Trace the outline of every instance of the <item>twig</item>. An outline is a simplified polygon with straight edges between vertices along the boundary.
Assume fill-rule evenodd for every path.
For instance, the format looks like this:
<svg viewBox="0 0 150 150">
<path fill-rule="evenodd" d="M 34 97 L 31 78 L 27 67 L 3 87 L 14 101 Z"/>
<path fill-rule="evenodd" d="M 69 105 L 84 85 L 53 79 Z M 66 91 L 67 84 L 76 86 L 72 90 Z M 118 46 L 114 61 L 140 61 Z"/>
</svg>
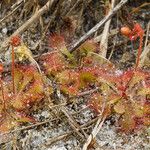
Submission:
<svg viewBox="0 0 150 150">
<path fill-rule="evenodd" d="M 80 2 L 82 0 L 77 0 L 73 6 L 68 12 L 66 15 L 67 16 L 71 15 L 70 14 L 76 7 Z"/>
<path fill-rule="evenodd" d="M 57 142 L 58 141 L 59 141 L 67 137 L 72 135 L 74 132 L 75 131 L 71 131 L 66 133 L 65 133 L 56 137 L 53 137 L 47 140 L 46 143 L 41 145 L 42 147 L 44 145 L 49 146 Z M 94 118 L 94 119 L 85 124 L 81 125 L 81 128 L 83 128 L 87 129 L 87 127 L 96 122 L 98 118 Z"/>
<path fill-rule="evenodd" d="M 15 7 L 16 7 L 22 3 L 26 1 L 24 0 L 17 0 L 16 3 L 11 6 L 11 9 L 15 9 Z"/>
<path fill-rule="evenodd" d="M 65 133 L 56 137 L 53 137 L 48 140 L 44 145 L 49 146 L 54 143 L 56 143 L 56 142 L 61 140 L 69 136 L 73 133 L 73 131 L 69 131 L 71 132 Z M 43 144 L 42 145 L 43 147 Z"/>
<path fill-rule="evenodd" d="M 6 134 L 11 134 L 16 132 L 30 129 L 38 126 L 43 125 L 50 122 L 58 120 L 60 118 L 53 118 L 55 119 L 48 120 L 41 122 L 37 122 L 39 123 L 34 124 L 24 127 L 20 128 L 10 131 L 0 134 L 0 136 L 2 136 Z"/>
<path fill-rule="evenodd" d="M 83 129 L 81 128 L 71 115 L 70 113 L 69 115 L 69 113 L 65 107 L 63 106 L 62 105 L 61 110 L 65 115 L 68 119 L 69 121 L 69 123 L 71 126 L 79 136 L 83 139 L 87 136 Z M 81 132 L 85 135 L 83 136 L 80 132 L 78 131 L 83 131 Z"/>
<path fill-rule="evenodd" d="M 142 9 L 142 7 L 148 7 L 146 6 L 150 5 L 150 3 L 148 2 L 146 2 L 141 5 L 137 7 L 132 9 L 131 14 L 136 13 Z"/>
<path fill-rule="evenodd" d="M 104 57 L 106 57 L 108 44 L 109 29 L 111 21 L 111 20 L 110 18 L 105 24 L 104 29 L 102 34 L 102 38 L 100 44 L 100 54 Z M 115 0 L 112 0 L 111 4 L 112 5 L 108 7 L 110 7 L 109 10 L 108 14 L 111 13 L 112 9 L 113 9 L 115 4 Z"/>
<path fill-rule="evenodd" d="M 95 126 L 93 130 L 92 131 L 92 132 L 87 139 L 84 145 L 83 144 L 83 149 L 81 150 L 87 150 L 89 145 L 96 136 L 100 130 L 107 116 L 107 113 L 105 113 L 105 107 L 106 105 L 104 101 L 102 111 L 100 116 L 99 117 Z"/>
<path fill-rule="evenodd" d="M 90 90 L 79 93 L 76 97 L 81 97 L 87 95 L 93 94 L 94 92 L 98 91 L 99 88 L 97 87 L 94 89 Z"/>
<path fill-rule="evenodd" d="M 118 33 L 118 29 L 113 29 L 109 31 L 111 32 L 107 34 L 110 34 L 107 36 L 112 37 Z M 96 43 L 100 42 L 102 38 L 102 34 L 100 35 L 95 37 L 94 40 Z"/>
<path fill-rule="evenodd" d="M 55 20 L 55 18 L 57 15 L 59 11 L 61 5 L 61 1 L 58 1 L 57 4 L 57 6 L 52 14 L 46 27 L 45 28 L 39 41 L 38 41 L 33 45 L 36 45 L 32 48 L 30 49 L 35 50 L 36 50 L 38 46 L 40 46 L 45 37 L 46 33 L 54 20 Z M 60 2 L 60 3 L 59 4 L 59 2 Z"/>
<path fill-rule="evenodd" d="M 14 11 L 17 11 L 23 3 L 22 4 L 23 0 L 21 0 L 19 4 L 18 3 L 15 5 L 19 5 L 17 7 L 12 10 L 12 12 L 11 12 L 3 18 L 0 20 L 0 24 L 6 20 L 8 18 L 16 12 Z"/>
<path fill-rule="evenodd" d="M 103 118 L 100 116 L 92 132 L 89 136 L 85 144 L 84 145 L 82 150 L 87 150 L 89 145 L 96 136 L 97 134 L 100 130 L 106 118 L 106 116 L 103 117 Z"/>
<path fill-rule="evenodd" d="M 148 41 L 149 32 L 150 28 L 150 21 L 147 26 L 146 40 L 145 41 L 144 49 L 141 55 L 140 60 L 141 58 L 139 66 L 141 67 L 144 66 L 144 63 L 147 57 L 148 53 L 150 53 L 150 44 L 147 45 Z"/>
<path fill-rule="evenodd" d="M 0 49 L 0 54 L 6 51 L 6 47 L 8 47 L 9 43 L 10 40 L 13 36 L 18 35 L 22 33 L 37 20 L 38 20 L 40 16 L 44 14 L 45 12 L 49 10 L 49 9 L 52 5 L 54 1 L 55 0 L 50 0 L 40 9 L 28 20 L 20 27 L 9 37 L 4 41 L 2 43 Z"/>
<path fill-rule="evenodd" d="M 124 4 L 128 2 L 128 0 L 121 0 L 121 2 L 117 5 L 116 6 L 110 13 L 106 16 L 97 24 L 90 30 L 84 35 L 74 44 L 73 45 L 71 49 L 68 51 L 73 52 L 75 50 L 83 43 L 91 36 L 101 27 L 114 15 L 116 14 L 119 9 L 121 9 L 121 8 Z"/>
<path fill-rule="evenodd" d="M 117 39 L 118 35 L 116 34 L 119 32 L 117 32 L 113 38 L 113 48 L 112 46 L 111 51 L 109 55 L 108 60 L 110 60 L 113 54 L 117 43 Z M 117 22 L 116 20 L 117 26 L 117 31 L 119 30 L 118 23 L 119 25 L 118 20 L 118 13 L 117 15 Z"/>
</svg>

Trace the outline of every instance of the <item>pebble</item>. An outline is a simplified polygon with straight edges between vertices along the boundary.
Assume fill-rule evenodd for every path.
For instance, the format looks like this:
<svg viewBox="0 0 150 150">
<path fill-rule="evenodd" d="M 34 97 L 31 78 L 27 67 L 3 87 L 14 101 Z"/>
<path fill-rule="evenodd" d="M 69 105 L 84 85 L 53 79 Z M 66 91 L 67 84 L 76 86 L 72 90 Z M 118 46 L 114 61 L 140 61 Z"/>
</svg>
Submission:
<svg viewBox="0 0 150 150">
<path fill-rule="evenodd" d="M 6 27 L 2 29 L 2 33 L 5 34 L 7 34 L 7 30 L 8 31 Z"/>
</svg>

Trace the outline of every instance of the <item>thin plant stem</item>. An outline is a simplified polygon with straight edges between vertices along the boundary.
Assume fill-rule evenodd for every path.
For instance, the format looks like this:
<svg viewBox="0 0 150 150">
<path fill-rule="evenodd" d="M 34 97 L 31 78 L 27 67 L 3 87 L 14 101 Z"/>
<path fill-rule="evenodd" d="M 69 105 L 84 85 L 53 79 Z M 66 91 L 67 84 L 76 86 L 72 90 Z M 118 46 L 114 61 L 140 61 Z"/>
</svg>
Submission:
<svg viewBox="0 0 150 150">
<path fill-rule="evenodd" d="M 141 35 L 140 38 L 139 48 L 138 51 L 136 64 L 135 69 L 136 71 L 139 65 L 140 59 L 140 57 L 142 52 L 143 40 L 143 35 Z"/>
<path fill-rule="evenodd" d="M 6 106 L 4 93 L 4 89 L 2 80 L 1 78 L 1 82 L 0 80 L 2 94 L 3 104 L 4 112 L 6 110 Z"/>
<path fill-rule="evenodd" d="M 16 93 L 15 88 L 15 78 L 14 80 L 15 72 L 15 57 L 14 50 L 14 46 L 12 46 L 12 70 L 11 71 L 12 79 L 13 93 L 14 95 Z"/>
</svg>

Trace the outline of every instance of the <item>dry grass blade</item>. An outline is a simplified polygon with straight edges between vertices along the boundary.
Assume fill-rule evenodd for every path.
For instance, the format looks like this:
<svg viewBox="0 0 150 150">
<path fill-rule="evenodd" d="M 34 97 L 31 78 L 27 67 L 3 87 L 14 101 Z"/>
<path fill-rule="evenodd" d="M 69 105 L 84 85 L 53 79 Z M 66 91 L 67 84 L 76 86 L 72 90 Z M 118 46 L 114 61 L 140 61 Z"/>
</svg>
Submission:
<svg viewBox="0 0 150 150">
<path fill-rule="evenodd" d="M 141 61 L 140 59 L 140 65 L 139 63 L 140 67 L 141 67 L 145 65 L 145 61 L 150 61 L 149 60 L 148 55 L 150 52 L 150 44 L 148 44 L 148 39 L 150 28 L 150 21 L 147 26 L 147 30 L 145 44 L 144 49 L 141 55 L 141 59 L 140 57 Z M 148 63 L 149 63 L 150 62 L 148 62 Z"/>
<path fill-rule="evenodd" d="M 116 7 L 106 16 L 97 24 L 90 30 L 84 35 L 74 44 L 73 45 L 71 49 L 70 48 L 70 52 L 73 52 L 75 50 L 83 43 L 91 36 L 101 27 L 114 15 L 116 14 L 119 9 L 121 9 L 121 8 L 124 4 L 128 2 L 128 0 L 123 0 L 117 5 L 116 6 Z"/>
<path fill-rule="evenodd" d="M 16 8 L 13 9 L 12 12 L 11 12 L 3 18 L 0 20 L 0 25 L 2 23 L 11 16 L 20 8 L 23 3 L 23 0 L 21 0 L 18 5 L 18 1 L 15 5 L 14 3 L 14 6 L 17 5 Z"/>
<path fill-rule="evenodd" d="M 6 51 L 6 49 L 5 49 L 8 45 L 10 40 L 13 36 L 18 35 L 22 33 L 30 26 L 37 20 L 38 20 L 40 16 L 44 14 L 45 12 L 49 10 L 52 5 L 54 1 L 55 0 L 50 0 L 40 9 L 28 20 L 20 27 L 15 31 L 12 35 L 2 42 L 0 49 L 0 53 L 2 53 Z"/>
<path fill-rule="evenodd" d="M 106 57 L 108 44 L 109 29 L 111 21 L 111 20 L 112 19 L 108 20 L 105 24 L 104 29 L 103 31 L 101 40 L 100 45 L 100 54 L 104 57 Z M 113 9 L 115 4 L 115 0 L 112 0 L 111 4 L 112 5 L 108 7 L 110 7 L 109 10 L 108 14 L 111 13 L 112 9 Z"/>
<path fill-rule="evenodd" d="M 113 29 L 111 30 L 110 31 L 108 34 L 110 34 L 107 36 L 112 37 L 118 33 L 118 29 Z M 97 36 L 94 38 L 94 40 L 96 43 L 100 42 L 102 38 L 102 34 Z"/>
<path fill-rule="evenodd" d="M 150 6 L 150 3 L 148 2 L 146 2 L 144 3 L 138 7 L 134 8 L 133 9 L 131 12 L 132 13 L 136 13 L 142 9 L 140 8 L 147 7 L 149 4 Z"/>
<path fill-rule="evenodd" d="M 73 6 L 66 15 L 66 16 L 70 14 L 80 2 L 82 0 L 77 0 Z"/>
<path fill-rule="evenodd" d="M 71 115 L 70 113 L 69 115 L 69 113 L 63 105 L 61 108 L 61 110 L 65 115 L 68 119 L 68 121 L 71 126 L 80 137 L 84 139 L 86 137 L 86 133 L 84 131 L 77 123 Z M 83 135 L 79 132 L 80 130 L 83 134 Z"/>
<path fill-rule="evenodd" d="M 92 132 L 89 136 L 85 144 L 84 145 L 82 150 L 87 150 L 88 148 L 88 147 L 92 141 L 96 136 L 100 130 L 106 118 L 106 116 L 102 118 L 101 116 L 100 116 Z"/>
<path fill-rule="evenodd" d="M 75 131 L 70 131 L 68 132 L 55 137 L 51 138 L 46 141 L 47 142 L 43 144 L 40 146 L 45 146 L 43 145 L 49 146 L 61 140 L 65 140 L 63 139 L 65 138 L 72 135 L 74 132 Z M 88 128 L 92 126 L 90 125 L 93 125 L 98 119 L 99 118 L 94 118 L 94 119 L 85 124 L 81 125 L 81 128 L 87 129 Z"/>
<path fill-rule="evenodd" d="M 72 134 L 74 132 L 70 131 L 72 132 L 65 133 L 61 135 L 54 137 L 48 140 L 45 144 L 47 146 L 52 145 L 50 144 L 56 143 L 56 142 L 64 139 Z M 43 145 L 42 144 L 42 146 L 43 146 Z"/>
<path fill-rule="evenodd" d="M 83 144 L 83 149 L 81 150 L 87 150 L 88 148 L 88 147 L 92 141 L 94 139 L 95 139 L 96 136 L 100 130 L 107 116 L 107 113 L 106 115 L 104 111 L 105 109 L 105 103 L 104 101 L 102 110 L 101 114 L 98 119 L 95 126 L 92 131 L 92 132 L 87 139 L 84 145 Z"/>
<path fill-rule="evenodd" d="M 60 118 L 55 118 L 53 119 L 47 120 L 42 122 L 38 122 L 38 123 L 27 126 L 20 128 L 10 131 L 0 134 L 0 136 L 2 136 L 6 134 L 9 134 L 14 133 L 20 131 L 27 130 L 38 126 L 43 125 L 45 124 L 59 119 Z"/>
</svg>

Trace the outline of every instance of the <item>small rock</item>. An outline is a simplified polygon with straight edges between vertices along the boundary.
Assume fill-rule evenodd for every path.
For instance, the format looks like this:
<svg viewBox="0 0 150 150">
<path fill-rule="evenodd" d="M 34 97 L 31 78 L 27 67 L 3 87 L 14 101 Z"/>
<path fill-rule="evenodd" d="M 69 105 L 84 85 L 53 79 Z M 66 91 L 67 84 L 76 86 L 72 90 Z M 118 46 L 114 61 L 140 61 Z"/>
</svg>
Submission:
<svg viewBox="0 0 150 150">
<path fill-rule="evenodd" d="M 6 27 L 2 29 L 2 33 L 5 34 L 7 34 L 7 30 L 8 31 Z"/>
</svg>

